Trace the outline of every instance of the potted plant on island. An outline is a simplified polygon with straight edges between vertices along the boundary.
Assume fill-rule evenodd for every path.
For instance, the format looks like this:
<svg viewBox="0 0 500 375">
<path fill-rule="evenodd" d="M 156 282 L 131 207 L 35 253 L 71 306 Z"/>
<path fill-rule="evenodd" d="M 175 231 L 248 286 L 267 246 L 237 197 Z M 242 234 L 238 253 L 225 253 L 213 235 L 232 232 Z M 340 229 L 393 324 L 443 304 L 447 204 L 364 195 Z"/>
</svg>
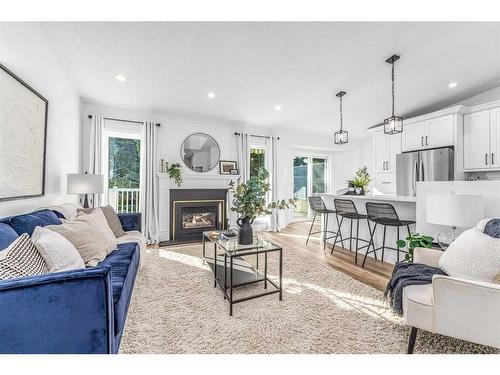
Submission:
<svg viewBox="0 0 500 375">
<path fill-rule="evenodd" d="M 295 205 L 294 199 L 290 199 L 287 201 L 283 200 L 272 202 L 266 205 L 266 193 L 270 190 L 270 186 L 267 181 L 269 174 L 264 168 L 261 168 L 256 176 L 251 177 L 246 183 L 235 184 L 234 182 L 231 182 L 230 187 L 233 194 L 233 198 L 231 210 L 238 213 L 241 216 L 236 220 L 239 227 L 238 234 L 238 243 L 242 245 L 248 245 L 253 243 L 253 230 L 251 225 L 255 219 L 259 216 L 271 214 L 273 209 L 284 209 Z"/>
<path fill-rule="evenodd" d="M 348 187 L 353 189 L 354 194 L 359 195 L 363 195 L 370 191 L 366 188 L 372 180 L 370 177 L 366 165 L 362 168 L 358 169 L 353 179 L 347 180 Z"/>
</svg>

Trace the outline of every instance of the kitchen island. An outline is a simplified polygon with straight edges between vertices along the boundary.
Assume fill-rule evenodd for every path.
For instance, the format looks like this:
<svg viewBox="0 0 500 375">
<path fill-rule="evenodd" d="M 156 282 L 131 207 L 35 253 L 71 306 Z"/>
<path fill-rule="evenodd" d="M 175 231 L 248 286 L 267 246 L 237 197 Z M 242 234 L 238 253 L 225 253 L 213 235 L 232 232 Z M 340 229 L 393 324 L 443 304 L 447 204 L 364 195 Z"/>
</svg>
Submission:
<svg viewBox="0 0 500 375">
<path fill-rule="evenodd" d="M 416 220 L 416 197 L 412 196 L 382 195 L 342 195 L 325 193 L 321 195 L 328 209 L 335 210 L 334 199 L 347 199 L 352 200 L 357 209 L 359 214 L 366 214 L 366 202 L 387 203 L 393 205 L 398 215 L 401 220 Z M 385 246 L 396 247 L 397 235 L 397 227 L 387 227 Z M 361 220 L 359 224 L 359 238 L 369 240 L 369 232 L 366 220 Z M 376 248 L 382 246 L 383 234 L 383 227 L 378 225 L 374 238 Z M 395 263 L 397 260 L 397 252 L 393 250 L 386 250 L 384 256 L 384 262 Z M 344 239 L 349 237 L 351 220 L 344 219 L 341 232 Z M 334 215 L 330 215 L 328 230 L 333 231 L 337 231 L 337 223 Z M 406 227 L 400 227 L 400 238 L 405 239 L 407 235 L 407 231 Z M 358 256 L 358 262 L 361 264 L 366 248 L 359 251 Z M 356 237 L 356 223 L 354 220 L 353 227 L 353 237 Z M 326 242 L 328 242 L 330 250 L 334 240 L 334 237 Z M 344 241 L 344 248 L 349 249 L 349 241 Z M 410 226 L 411 232 L 416 232 L 415 225 Z M 359 247 L 364 246 L 366 243 L 359 241 Z M 352 245 L 353 251 L 355 248 L 355 240 L 353 240 Z M 377 254 L 379 261 L 381 254 L 381 249 Z M 404 254 L 400 254 L 400 261 L 404 258 Z M 337 242 L 337 246 L 342 246 L 341 242 Z M 369 256 L 373 257 L 373 252 Z M 373 229 L 373 222 L 371 224 Z"/>
</svg>

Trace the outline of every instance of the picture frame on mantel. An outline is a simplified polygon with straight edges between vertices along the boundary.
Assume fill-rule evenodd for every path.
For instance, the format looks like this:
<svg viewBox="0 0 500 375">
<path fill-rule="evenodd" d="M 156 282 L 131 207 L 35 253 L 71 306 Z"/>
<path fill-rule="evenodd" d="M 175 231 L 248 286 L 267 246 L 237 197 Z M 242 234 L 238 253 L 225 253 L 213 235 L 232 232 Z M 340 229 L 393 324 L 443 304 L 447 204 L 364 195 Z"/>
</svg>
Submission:
<svg viewBox="0 0 500 375">
<path fill-rule="evenodd" d="M 0 175 L 2 179 L 0 186 L 0 201 L 33 198 L 45 195 L 46 153 L 46 147 L 48 112 L 48 100 L 2 64 L 0 64 L 0 122 L 0 130 L 2 134 L 0 141 Z"/>
<path fill-rule="evenodd" d="M 237 170 L 237 162 L 235 161 L 230 161 L 220 160 L 219 163 L 219 173 L 223 175 L 229 175 L 234 174 L 230 172 L 233 170 Z"/>
</svg>

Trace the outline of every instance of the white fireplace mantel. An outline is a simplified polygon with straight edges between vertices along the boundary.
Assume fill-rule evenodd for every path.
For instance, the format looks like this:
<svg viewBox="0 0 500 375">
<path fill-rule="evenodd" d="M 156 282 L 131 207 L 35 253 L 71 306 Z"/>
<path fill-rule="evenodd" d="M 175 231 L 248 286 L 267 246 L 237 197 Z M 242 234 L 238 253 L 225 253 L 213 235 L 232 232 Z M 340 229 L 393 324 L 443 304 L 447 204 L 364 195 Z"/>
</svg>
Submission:
<svg viewBox="0 0 500 375">
<path fill-rule="evenodd" d="M 175 184 L 175 182 L 170 179 L 168 173 L 162 173 L 158 172 L 157 175 L 159 179 L 160 190 L 162 186 L 167 186 L 171 189 L 228 189 L 231 181 L 238 182 L 240 175 L 226 175 L 203 173 L 183 173 L 182 176 L 183 181 L 180 187 Z"/>
<path fill-rule="evenodd" d="M 160 241 L 168 241 L 170 238 L 170 189 L 228 189 L 231 181 L 239 183 L 240 175 L 225 175 L 205 173 L 182 173 L 183 182 L 180 187 L 176 185 L 174 181 L 170 179 L 168 173 L 162 173 L 158 172 L 157 174 L 159 185 L 159 219 Z M 227 207 L 227 216 L 229 219 L 229 226 L 232 228 L 235 224 L 236 219 L 234 213 L 230 211 L 230 207 Z M 228 198 L 228 205 L 230 205 L 232 200 L 231 195 Z"/>
</svg>

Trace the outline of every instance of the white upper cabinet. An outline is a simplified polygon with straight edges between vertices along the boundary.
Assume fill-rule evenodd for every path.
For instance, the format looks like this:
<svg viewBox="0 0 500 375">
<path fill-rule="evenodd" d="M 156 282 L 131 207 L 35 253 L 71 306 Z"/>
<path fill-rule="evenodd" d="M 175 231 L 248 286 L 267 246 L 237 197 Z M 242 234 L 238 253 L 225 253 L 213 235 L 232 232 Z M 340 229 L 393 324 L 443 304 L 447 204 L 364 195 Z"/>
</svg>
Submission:
<svg viewBox="0 0 500 375">
<path fill-rule="evenodd" d="M 410 151 L 433 148 L 450 146 L 454 145 L 454 115 L 446 115 L 443 116 L 407 125 L 403 127 L 403 151 Z"/>
<path fill-rule="evenodd" d="M 500 158 L 499 160 L 500 152 L 500 108 L 495 108 L 497 109 L 490 110 L 490 164 L 491 168 L 500 168 Z"/>
<path fill-rule="evenodd" d="M 425 141 L 427 148 L 434 148 L 450 146 L 454 145 L 454 115 L 448 115 L 431 119 L 427 121 L 427 128 L 428 130 Z"/>
<path fill-rule="evenodd" d="M 498 153 L 500 150 L 500 108 L 494 108 L 496 109 L 486 110 L 464 115 L 464 170 L 473 170 L 500 169 L 500 164 L 498 158 Z"/>
<path fill-rule="evenodd" d="M 490 140 L 490 111 L 487 110 L 464 115 L 464 169 L 467 170 L 484 169 L 489 168 Z"/>
<path fill-rule="evenodd" d="M 378 131 L 374 133 L 373 139 L 374 141 L 374 169 L 376 173 L 394 173 L 396 170 L 396 155 L 401 152 L 401 134 L 389 135 L 384 134 L 383 131 Z"/>
</svg>

